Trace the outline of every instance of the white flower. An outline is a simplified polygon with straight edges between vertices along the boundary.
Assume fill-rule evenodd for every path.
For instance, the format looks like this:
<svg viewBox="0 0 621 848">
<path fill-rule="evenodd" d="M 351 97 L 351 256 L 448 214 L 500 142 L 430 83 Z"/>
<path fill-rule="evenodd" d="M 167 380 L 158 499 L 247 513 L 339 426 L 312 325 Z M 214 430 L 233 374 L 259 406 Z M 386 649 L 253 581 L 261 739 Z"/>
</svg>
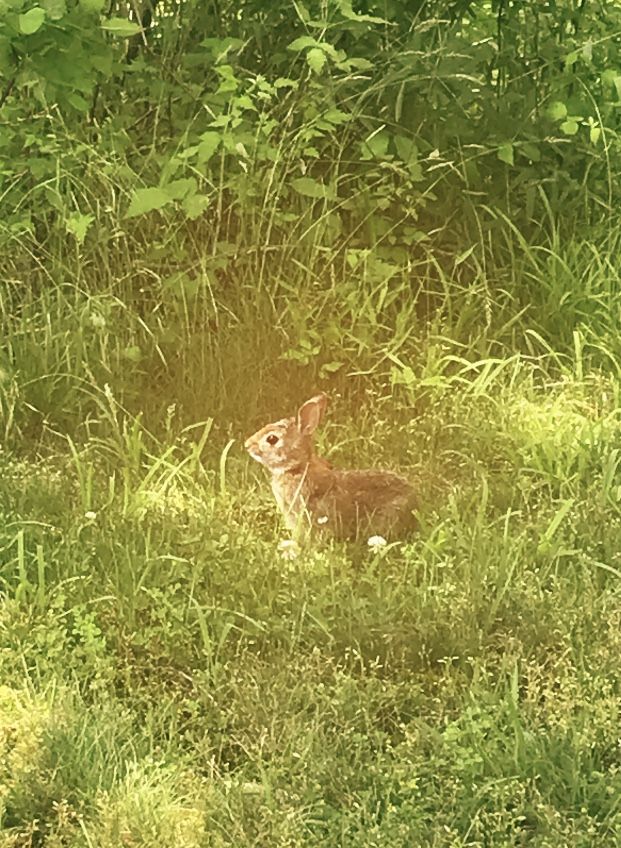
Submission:
<svg viewBox="0 0 621 848">
<path fill-rule="evenodd" d="M 324 516 L 319 516 L 317 519 L 317 524 L 320 525 L 325 525 L 328 521 L 328 516 L 326 515 L 322 515 Z"/>
<path fill-rule="evenodd" d="M 380 535 L 374 535 L 368 538 L 367 544 L 370 548 L 374 549 L 378 549 L 383 547 L 387 545 L 387 540 Z"/>
<path fill-rule="evenodd" d="M 95 521 L 97 517 L 97 513 L 93 511 L 90 510 L 86 512 L 85 513 L 84 517 L 89 521 Z"/>
<path fill-rule="evenodd" d="M 295 559 L 298 555 L 300 551 L 298 543 L 292 539 L 286 539 L 279 542 L 278 549 L 281 555 L 284 559 L 291 560 Z"/>
</svg>

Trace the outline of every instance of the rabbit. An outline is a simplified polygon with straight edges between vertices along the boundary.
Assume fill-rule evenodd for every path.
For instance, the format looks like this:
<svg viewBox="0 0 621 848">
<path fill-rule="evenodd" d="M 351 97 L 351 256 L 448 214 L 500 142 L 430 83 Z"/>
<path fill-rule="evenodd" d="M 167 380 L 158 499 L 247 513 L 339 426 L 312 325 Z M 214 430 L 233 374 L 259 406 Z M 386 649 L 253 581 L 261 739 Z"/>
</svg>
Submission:
<svg viewBox="0 0 621 848">
<path fill-rule="evenodd" d="M 398 474 L 382 470 L 339 470 L 314 452 L 313 435 L 323 417 L 328 401 L 327 394 L 321 393 L 307 400 L 300 408 L 295 417 L 285 418 L 264 426 L 245 441 L 245 447 L 252 458 L 264 465 L 271 475 L 271 486 L 275 499 L 289 529 L 304 535 L 309 532 L 332 536 L 339 539 L 357 539 L 363 534 L 386 537 L 414 527 L 413 511 L 416 506 L 415 492 L 410 482 Z"/>
</svg>

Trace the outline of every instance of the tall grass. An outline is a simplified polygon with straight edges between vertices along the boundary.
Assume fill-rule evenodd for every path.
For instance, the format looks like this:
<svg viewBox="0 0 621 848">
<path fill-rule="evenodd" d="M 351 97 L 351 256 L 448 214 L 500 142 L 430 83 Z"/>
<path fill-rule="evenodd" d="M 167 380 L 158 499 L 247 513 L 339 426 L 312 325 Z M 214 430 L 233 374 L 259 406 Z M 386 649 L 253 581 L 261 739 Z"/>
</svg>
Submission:
<svg viewBox="0 0 621 848">
<path fill-rule="evenodd" d="M 3 387 L 1 610 L 4 748 L 0 773 L 0 824 L 4 844 L 387 845 L 615 844 L 620 832 L 617 756 L 611 744 L 618 722 L 619 439 L 618 376 L 581 328 L 562 345 L 562 314 L 529 309 L 513 321 L 484 308 L 486 285 L 472 295 L 443 277 L 432 322 L 409 325 L 396 346 L 386 340 L 400 313 L 387 308 L 375 325 L 369 316 L 383 284 L 360 277 L 358 300 L 342 298 L 353 326 L 370 328 L 364 344 L 352 333 L 330 343 L 329 356 L 343 359 L 343 369 L 320 376 L 321 358 L 279 360 L 290 311 L 279 312 L 279 324 L 252 324 L 243 302 L 234 327 L 199 341 L 190 325 L 177 324 L 180 359 L 188 365 L 210 350 L 213 383 L 198 377 L 176 386 L 176 408 L 163 377 L 155 396 L 152 370 L 122 354 L 133 341 L 148 355 L 149 323 L 109 290 L 86 296 L 76 285 L 48 288 L 1 314 L 11 360 Z M 305 392 L 299 373 L 330 388 L 336 398 L 322 446 L 334 461 L 393 464 L 421 481 L 421 533 L 380 555 L 339 545 L 305 551 L 296 561 L 281 560 L 275 548 L 279 522 L 264 483 L 235 445 L 224 453 L 227 442 L 269 414 L 286 412 Z M 554 267 L 577 267 L 599 287 L 584 321 L 594 332 L 607 282 L 595 272 L 608 266 L 600 251 L 569 245 Z M 316 327 L 337 309 L 338 282 L 300 288 Z M 465 335 L 456 303 L 480 297 L 481 317 Z M 106 319 L 81 335 L 72 331 L 94 313 Z M 407 303 L 407 281 L 390 279 L 390 288 Z M 255 305 L 265 308 L 278 300 L 274 289 Z M 187 302 L 188 315 L 200 316 L 198 305 Z M 530 246 L 525 266 L 540 254 Z"/>
<path fill-rule="evenodd" d="M 326 196 L 290 198 L 289 184 L 301 176 L 300 151 L 310 144 L 322 117 L 300 109 L 314 86 L 287 100 L 289 113 L 265 107 L 264 119 L 283 118 L 277 146 L 264 159 L 248 140 L 239 166 L 214 169 L 209 214 L 190 222 L 167 209 L 135 222 L 124 217 L 143 159 L 119 142 L 107 151 L 68 134 L 55 139 L 82 157 L 24 195 L 23 207 L 52 195 L 54 213 L 4 233 L 14 248 L 1 258 L 0 322 L 0 846 L 401 846 L 585 846 L 621 844 L 619 793 L 621 470 L 619 400 L 618 220 L 580 232 L 568 219 L 561 227 L 543 188 L 527 225 L 479 194 L 465 195 L 459 216 L 430 196 L 450 184 L 444 173 L 466 174 L 474 156 L 496 156 L 496 145 L 449 162 L 430 150 L 422 164 L 441 175 L 423 198 L 397 163 L 345 159 L 364 124 L 367 147 L 378 134 L 377 110 L 387 90 L 404 82 L 401 74 L 347 97 L 353 122 L 324 128 L 330 154 L 320 160 Z M 333 399 L 319 447 L 335 464 L 392 466 L 413 477 L 420 491 L 420 533 L 381 551 L 335 543 L 306 549 L 290 561 L 277 553 L 281 527 L 265 480 L 239 447 L 245 433 L 288 412 L 320 387 Z M 407 251 L 377 216 L 379 190 L 400 195 L 395 227 L 409 225 Z M 209 182 L 187 155 L 179 172 Z M 93 218 L 81 235 L 78 215 Z"/>
</svg>

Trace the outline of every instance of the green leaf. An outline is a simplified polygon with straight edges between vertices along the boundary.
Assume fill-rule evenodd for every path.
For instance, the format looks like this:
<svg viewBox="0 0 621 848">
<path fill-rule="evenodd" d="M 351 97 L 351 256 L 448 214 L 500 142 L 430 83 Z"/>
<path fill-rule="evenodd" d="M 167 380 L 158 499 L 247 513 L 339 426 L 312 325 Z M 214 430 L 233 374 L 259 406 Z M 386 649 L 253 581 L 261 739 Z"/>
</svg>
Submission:
<svg viewBox="0 0 621 848">
<path fill-rule="evenodd" d="M 125 347 L 125 349 L 122 352 L 123 357 L 128 361 L 136 363 L 140 361 L 142 357 L 142 352 L 140 347 L 136 345 Z"/>
<path fill-rule="evenodd" d="M 411 179 L 415 182 L 420 181 L 423 177 L 423 173 L 422 168 L 418 160 L 418 150 L 417 146 L 412 139 L 406 136 L 399 135 L 394 137 L 394 143 L 399 157 L 403 162 L 409 171 Z"/>
<path fill-rule="evenodd" d="M 66 0 L 40 0 L 42 6 L 45 11 L 48 18 L 53 21 L 61 19 L 67 13 Z"/>
<path fill-rule="evenodd" d="M 386 156 L 390 139 L 389 133 L 382 130 L 371 135 L 361 143 L 361 159 L 368 160 L 372 158 L 383 158 Z"/>
<path fill-rule="evenodd" d="M 300 52 L 308 48 L 319 47 L 319 42 L 315 39 L 309 36 L 303 36 L 296 39 L 287 46 L 287 49 L 296 52 Z"/>
<path fill-rule="evenodd" d="M 198 165 L 205 164 L 213 156 L 221 142 L 221 135 L 215 132 L 206 132 L 201 135 L 201 141 L 198 147 L 198 152 L 197 161 Z"/>
<path fill-rule="evenodd" d="M 554 121 L 559 121 L 564 119 L 567 115 L 567 107 L 563 102 L 559 101 L 554 101 L 548 105 L 546 112 L 549 118 Z"/>
<path fill-rule="evenodd" d="M 593 57 L 593 43 L 590 39 L 585 42 L 582 48 L 582 55 L 586 63 L 591 64 Z"/>
<path fill-rule="evenodd" d="M 374 63 L 365 58 L 354 58 L 348 58 L 349 65 L 353 68 L 359 70 L 370 70 L 375 67 Z"/>
<path fill-rule="evenodd" d="M 564 63 L 565 69 L 571 68 L 578 60 L 581 54 L 579 50 L 573 50 L 565 56 Z"/>
<path fill-rule="evenodd" d="M 191 177 L 189 178 L 183 178 L 172 181 L 163 188 L 169 197 L 175 200 L 181 200 L 187 195 L 196 193 L 197 186 L 196 179 Z"/>
<path fill-rule="evenodd" d="M 187 217 L 191 220 L 195 220 L 206 211 L 210 204 L 210 198 L 204 195 L 196 194 L 190 194 L 183 200 L 182 205 L 184 211 Z"/>
<path fill-rule="evenodd" d="M 94 219 L 93 214 L 82 214 L 78 212 L 68 217 L 65 222 L 65 227 L 67 232 L 73 234 L 79 245 L 82 245 L 86 236 L 88 230 Z"/>
<path fill-rule="evenodd" d="M 341 369 L 345 363 L 342 362 L 335 361 L 322 364 L 320 368 L 320 376 L 323 377 L 335 373 Z"/>
<path fill-rule="evenodd" d="M 13 66 L 14 59 L 10 41 L 7 37 L 0 36 L 0 73 L 8 76 L 10 70 Z"/>
<path fill-rule="evenodd" d="M 85 113 L 89 111 L 90 105 L 83 97 L 76 92 L 70 92 L 67 96 L 67 102 L 74 108 L 78 111 Z"/>
<path fill-rule="evenodd" d="M 477 246 L 473 244 L 459 255 L 454 261 L 455 266 L 459 266 L 473 253 Z"/>
<path fill-rule="evenodd" d="M 369 15 L 355 13 L 352 8 L 352 0 L 339 0 L 339 9 L 341 13 L 346 19 L 361 22 L 384 24 L 389 24 L 390 22 L 381 18 Z"/>
<path fill-rule="evenodd" d="M 102 29 L 116 36 L 123 37 L 128 37 L 133 36 L 142 31 L 142 28 L 136 23 L 125 18 L 119 17 L 113 17 L 103 21 L 101 24 Z"/>
<path fill-rule="evenodd" d="M 502 161 L 509 165 L 514 165 L 514 157 L 513 144 L 508 142 L 501 145 L 497 148 L 497 158 Z"/>
<path fill-rule="evenodd" d="M 113 69 L 113 53 L 107 49 L 107 45 L 104 45 L 106 52 L 91 55 L 90 60 L 92 67 L 104 76 L 109 79 L 112 75 Z"/>
<path fill-rule="evenodd" d="M 615 87 L 616 80 L 619 78 L 619 71 L 612 69 L 606 69 L 601 75 L 601 83 L 604 88 L 609 89 Z"/>
<path fill-rule="evenodd" d="M 394 136 L 394 143 L 399 157 L 407 166 L 412 160 L 416 161 L 418 158 L 418 150 L 417 146 L 411 138 L 402 135 Z"/>
<path fill-rule="evenodd" d="M 45 10 L 40 7 L 34 7 L 24 14 L 20 14 L 18 18 L 19 24 L 19 28 L 22 33 L 27 35 L 32 34 L 39 30 L 45 20 L 46 14 Z"/>
<path fill-rule="evenodd" d="M 90 13 L 101 13 L 104 8 L 106 0 L 79 0 L 79 5 L 85 12 Z"/>
<path fill-rule="evenodd" d="M 317 47 L 312 47 L 306 54 L 306 60 L 310 68 L 315 74 L 320 75 L 327 61 L 327 57 L 323 50 Z"/>
<path fill-rule="evenodd" d="M 590 131 L 590 142 L 595 145 L 599 140 L 601 136 L 601 127 L 597 126 L 591 126 Z"/>
<path fill-rule="evenodd" d="M 569 119 L 563 122 L 560 126 L 561 131 L 567 135 L 573 136 L 578 132 L 579 124 L 574 119 Z"/>
<path fill-rule="evenodd" d="M 127 218 L 132 218 L 163 207 L 173 201 L 170 195 L 165 189 L 157 187 L 149 187 L 135 190 L 128 210 L 125 216 Z"/>
<path fill-rule="evenodd" d="M 333 187 L 307 177 L 303 177 L 292 180 L 291 185 L 295 191 L 304 196 L 317 199 L 324 198 L 334 199 L 336 197 Z"/>
<path fill-rule="evenodd" d="M 541 154 L 539 148 L 534 144 L 528 142 L 520 145 L 520 152 L 528 158 L 532 162 L 539 162 L 541 159 Z"/>
<path fill-rule="evenodd" d="M 300 2 L 294 3 L 295 10 L 303 23 L 307 23 L 310 19 L 310 14 L 304 3 Z"/>
<path fill-rule="evenodd" d="M 337 125 L 350 121 L 352 118 L 351 114 L 336 108 L 332 108 L 322 115 L 322 119 L 327 121 L 330 123 Z"/>
</svg>

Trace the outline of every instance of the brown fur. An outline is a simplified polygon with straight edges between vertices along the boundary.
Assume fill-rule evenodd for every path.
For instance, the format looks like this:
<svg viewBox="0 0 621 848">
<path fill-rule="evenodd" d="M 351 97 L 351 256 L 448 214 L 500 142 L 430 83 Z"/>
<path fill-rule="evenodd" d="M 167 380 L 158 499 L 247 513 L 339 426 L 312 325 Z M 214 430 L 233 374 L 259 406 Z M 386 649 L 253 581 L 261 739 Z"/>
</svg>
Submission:
<svg viewBox="0 0 621 848">
<path fill-rule="evenodd" d="M 366 534 L 381 535 L 387 538 L 411 528 L 414 524 L 412 513 L 416 503 L 413 487 L 406 479 L 394 473 L 381 470 L 339 470 L 315 453 L 312 436 L 322 417 L 327 403 L 327 395 L 321 394 L 312 398 L 301 407 L 296 417 L 279 420 L 262 428 L 246 440 L 245 447 L 252 456 L 270 471 L 272 491 L 289 529 L 301 531 L 305 529 L 333 535 L 339 538 L 353 538 Z"/>
</svg>

